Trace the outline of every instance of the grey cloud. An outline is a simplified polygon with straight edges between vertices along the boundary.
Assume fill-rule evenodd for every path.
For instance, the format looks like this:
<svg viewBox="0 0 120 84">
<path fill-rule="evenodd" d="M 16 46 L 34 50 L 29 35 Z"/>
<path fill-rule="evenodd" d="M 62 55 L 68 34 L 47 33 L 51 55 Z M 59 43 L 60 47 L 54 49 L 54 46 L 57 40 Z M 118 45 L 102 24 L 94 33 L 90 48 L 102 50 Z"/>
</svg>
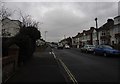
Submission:
<svg viewBox="0 0 120 84">
<path fill-rule="evenodd" d="M 120 2 L 118 2 L 118 15 L 120 15 Z"/>
<path fill-rule="evenodd" d="M 103 25 L 109 17 L 114 17 L 118 15 L 118 3 L 116 2 L 38 2 L 40 3 L 34 2 L 36 3 L 30 2 L 31 3 L 27 2 L 26 3 L 22 2 L 15 2 L 17 3 L 12 2 L 7 4 L 8 7 L 14 9 L 19 8 L 24 12 L 33 16 L 36 20 L 44 22 L 43 23 L 41 26 L 41 30 L 43 38 L 44 38 L 44 31 L 48 30 L 48 37 L 47 35 L 48 41 L 57 41 L 63 38 L 64 35 L 66 35 L 66 37 L 71 36 L 73 36 L 85 29 L 89 29 L 91 26 L 95 27 L 95 20 L 94 22 L 95 17 L 98 17 L 98 22 L 99 26 Z"/>
</svg>

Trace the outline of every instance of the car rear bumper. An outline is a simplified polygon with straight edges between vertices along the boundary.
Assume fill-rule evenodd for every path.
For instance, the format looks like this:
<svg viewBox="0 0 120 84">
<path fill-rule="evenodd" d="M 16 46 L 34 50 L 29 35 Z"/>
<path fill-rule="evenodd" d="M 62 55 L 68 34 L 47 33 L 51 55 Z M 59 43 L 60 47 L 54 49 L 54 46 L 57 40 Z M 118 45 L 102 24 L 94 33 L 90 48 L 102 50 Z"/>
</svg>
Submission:
<svg viewBox="0 0 120 84">
<path fill-rule="evenodd" d="M 120 58 L 120 53 L 108 53 L 108 56 L 119 56 Z"/>
<path fill-rule="evenodd" d="M 86 51 L 90 52 L 93 52 L 95 50 L 92 49 L 90 49 Z"/>
</svg>

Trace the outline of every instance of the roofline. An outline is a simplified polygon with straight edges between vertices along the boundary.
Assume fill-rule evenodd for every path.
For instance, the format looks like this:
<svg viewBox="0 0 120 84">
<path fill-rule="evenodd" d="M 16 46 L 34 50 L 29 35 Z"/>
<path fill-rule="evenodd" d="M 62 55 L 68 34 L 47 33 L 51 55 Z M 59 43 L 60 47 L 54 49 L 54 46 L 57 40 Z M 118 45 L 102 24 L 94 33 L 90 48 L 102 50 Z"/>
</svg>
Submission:
<svg viewBox="0 0 120 84">
<path fill-rule="evenodd" d="M 114 19 L 120 17 L 120 15 L 119 15 L 115 17 L 114 18 Z"/>
<path fill-rule="evenodd" d="M 4 21 L 6 19 L 7 19 L 11 21 L 17 21 L 21 23 L 23 23 L 21 21 L 17 20 L 11 20 L 11 19 L 7 17 L 1 20 Z"/>
</svg>

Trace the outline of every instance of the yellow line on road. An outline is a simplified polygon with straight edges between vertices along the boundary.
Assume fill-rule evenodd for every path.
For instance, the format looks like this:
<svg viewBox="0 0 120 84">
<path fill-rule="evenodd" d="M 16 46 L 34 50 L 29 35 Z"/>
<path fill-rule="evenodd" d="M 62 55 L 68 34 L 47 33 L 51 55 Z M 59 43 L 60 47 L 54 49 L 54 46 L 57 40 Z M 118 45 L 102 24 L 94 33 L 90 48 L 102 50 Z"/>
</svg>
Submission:
<svg viewBox="0 0 120 84">
<path fill-rule="evenodd" d="M 67 73 L 72 81 L 73 81 L 74 84 L 78 84 L 78 83 L 74 76 L 73 75 L 64 63 L 60 58 L 59 60 Z"/>
<path fill-rule="evenodd" d="M 56 56 L 54 52 L 53 51 L 52 49 L 52 53 L 55 59 L 57 60 L 58 59 L 62 66 L 63 67 L 70 78 L 70 79 L 73 83 L 74 84 L 78 84 L 78 83 L 74 76 L 73 75 L 64 63 L 60 58 L 56 58 Z"/>
</svg>

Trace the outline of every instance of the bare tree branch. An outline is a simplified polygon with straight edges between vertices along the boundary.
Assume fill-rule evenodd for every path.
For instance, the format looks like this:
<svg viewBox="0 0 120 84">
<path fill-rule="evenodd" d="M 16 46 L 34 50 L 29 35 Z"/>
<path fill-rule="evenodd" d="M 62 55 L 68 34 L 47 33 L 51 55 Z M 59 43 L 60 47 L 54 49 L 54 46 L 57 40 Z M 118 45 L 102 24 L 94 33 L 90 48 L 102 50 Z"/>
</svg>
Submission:
<svg viewBox="0 0 120 84">
<path fill-rule="evenodd" d="M 27 27 L 30 26 L 38 28 L 39 26 L 39 24 L 40 22 L 34 20 L 31 16 L 32 15 L 23 15 L 23 13 L 20 9 L 19 13 L 22 20 L 21 20 L 23 24 L 23 26 Z"/>
<path fill-rule="evenodd" d="M 6 7 L 4 2 L 0 2 L 0 20 L 7 18 L 11 16 L 13 12 L 9 9 Z"/>
</svg>

